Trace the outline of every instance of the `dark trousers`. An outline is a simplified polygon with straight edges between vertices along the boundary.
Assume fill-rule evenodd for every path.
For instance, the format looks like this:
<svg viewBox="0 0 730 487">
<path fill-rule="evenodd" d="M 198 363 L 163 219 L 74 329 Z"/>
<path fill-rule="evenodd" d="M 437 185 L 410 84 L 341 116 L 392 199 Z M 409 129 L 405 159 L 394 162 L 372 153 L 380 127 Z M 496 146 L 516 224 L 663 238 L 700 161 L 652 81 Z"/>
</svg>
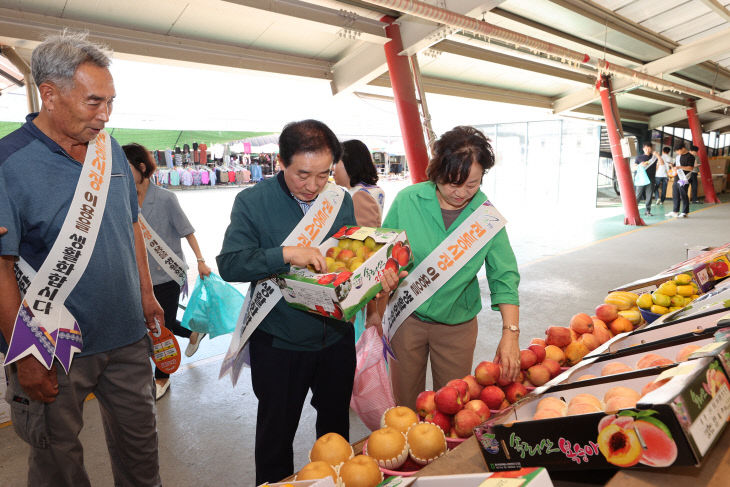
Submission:
<svg viewBox="0 0 730 487">
<path fill-rule="evenodd" d="M 699 202 L 698 187 L 698 174 L 694 172 L 691 172 L 688 177 L 689 183 L 689 191 L 688 195 L 691 195 L 691 202 Z"/>
<path fill-rule="evenodd" d="M 678 182 L 679 178 L 675 176 L 675 181 L 673 184 L 673 211 L 677 214 L 680 210 L 680 200 L 682 204 L 682 213 L 689 214 L 689 201 L 688 192 L 689 184 L 687 184 L 680 186 Z"/>
<path fill-rule="evenodd" d="M 654 189 L 655 187 L 656 194 L 655 198 L 663 203 L 666 198 L 666 192 L 668 184 L 668 177 L 656 177 L 655 182 Z"/>
<path fill-rule="evenodd" d="M 172 331 L 173 334 L 185 338 L 189 338 L 192 332 L 188 329 L 182 327 L 176 317 L 181 289 L 180 285 L 173 281 L 170 281 L 153 286 L 154 295 L 164 312 L 165 326 Z M 155 379 L 160 379 L 169 378 L 169 374 L 163 372 L 156 367 L 155 370 Z"/>
<path fill-rule="evenodd" d="M 255 448 L 256 484 L 279 481 L 293 473 L 293 442 L 307 393 L 312 390 L 311 404 L 317 412 L 316 431 L 317 438 L 329 432 L 338 433 L 349 441 L 349 408 L 356 363 L 356 358 L 353 326 L 349 326 L 349 331 L 338 343 L 317 352 L 284 350 L 272 346 L 272 336 L 259 330 L 253 333 L 250 343 L 251 373 L 253 390 L 259 402 L 258 406 Z"/>
<path fill-rule="evenodd" d="M 644 198 L 646 199 L 645 208 L 646 212 L 650 212 L 652 200 L 655 189 L 655 184 L 652 180 L 649 184 L 641 186 L 636 186 L 636 198 L 637 202 Z"/>
</svg>

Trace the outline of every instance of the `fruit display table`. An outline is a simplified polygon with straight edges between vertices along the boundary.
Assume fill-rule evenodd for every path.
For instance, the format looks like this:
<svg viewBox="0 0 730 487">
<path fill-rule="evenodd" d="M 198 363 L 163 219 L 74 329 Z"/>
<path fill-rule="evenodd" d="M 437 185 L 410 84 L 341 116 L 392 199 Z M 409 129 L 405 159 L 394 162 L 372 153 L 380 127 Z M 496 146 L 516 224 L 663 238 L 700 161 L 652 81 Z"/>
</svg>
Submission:
<svg viewBox="0 0 730 487">
<path fill-rule="evenodd" d="M 645 487 L 661 485 L 663 487 L 684 487 L 689 484 L 707 486 L 726 486 L 730 477 L 730 429 L 726 429 L 717 445 L 716 444 L 700 467 L 671 467 L 659 470 L 618 470 L 604 483 L 609 487 Z M 475 437 L 471 437 L 456 448 L 418 472 L 415 476 L 426 476 L 447 475 L 461 473 L 478 473 L 488 471 L 481 451 Z M 578 471 L 574 472 L 561 472 L 557 475 L 550 474 L 555 487 L 578 485 L 596 485 L 598 478 L 604 471 Z"/>
</svg>

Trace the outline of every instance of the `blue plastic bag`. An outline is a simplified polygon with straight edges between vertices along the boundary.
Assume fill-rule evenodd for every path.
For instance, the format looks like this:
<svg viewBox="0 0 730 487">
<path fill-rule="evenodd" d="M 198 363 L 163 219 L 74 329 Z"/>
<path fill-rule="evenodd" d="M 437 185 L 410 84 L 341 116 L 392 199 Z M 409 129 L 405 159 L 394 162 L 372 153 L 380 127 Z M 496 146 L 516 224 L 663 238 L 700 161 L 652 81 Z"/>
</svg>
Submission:
<svg viewBox="0 0 730 487">
<path fill-rule="evenodd" d="M 198 278 L 187 306 L 181 323 L 183 327 L 199 333 L 207 333 L 212 338 L 221 335 L 232 333 L 235 329 L 238 316 L 244 301 L 244 296 L 236 289 L 213 272 L 204 279 Z"/>
</svg>

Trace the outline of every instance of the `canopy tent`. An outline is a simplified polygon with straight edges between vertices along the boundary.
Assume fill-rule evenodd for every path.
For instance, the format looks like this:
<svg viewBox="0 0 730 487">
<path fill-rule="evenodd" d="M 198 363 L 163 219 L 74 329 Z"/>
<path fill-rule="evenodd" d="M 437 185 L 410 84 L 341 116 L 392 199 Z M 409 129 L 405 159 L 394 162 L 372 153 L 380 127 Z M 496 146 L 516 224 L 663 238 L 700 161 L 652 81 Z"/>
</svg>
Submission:
<svg viewBox="0 0 730 487">
<path fill-rule="evenodd" d="M 230 142 L 268 134 L 265 132 L 237 131 L 158 130 L 153 129 L 108 128 L 109 133 L 122 145 L 134 142 L 141 144 L 151 150 L 161 150 L 195 142 L 210 144 Z M 20 127 L 22 123 L 14 122 L 0 122 L 0 138 Z"/>
</svg>

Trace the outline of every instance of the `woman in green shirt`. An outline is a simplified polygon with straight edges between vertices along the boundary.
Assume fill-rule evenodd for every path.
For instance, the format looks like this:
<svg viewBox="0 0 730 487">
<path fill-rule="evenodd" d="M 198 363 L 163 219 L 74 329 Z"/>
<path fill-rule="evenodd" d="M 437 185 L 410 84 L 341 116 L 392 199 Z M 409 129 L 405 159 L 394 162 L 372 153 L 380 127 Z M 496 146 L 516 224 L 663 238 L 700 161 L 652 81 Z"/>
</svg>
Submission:
<svg viewBox="0 0 730 487">
<path fill-rule="evenodd" d="M 414 408 L 417 394 L 424 390 L 427 362 L 430 356 L 434 390 L 441 388 L 449 381 L 470 374 L 477 335 L 477 316 L 481 309 L 481 299 L 477 274 L 484 263 L 491 295 L 491 308 L 500 311 L 502 318 L 502 331 L 495 358 L 502 368 L 502 379 L 515 380 L 519 372 L 519 302 L 518 293 L 519 275 L 515 258 L 506 232 L 504 227 L 489 241 L 403 323 L 392 338 L 391 345 L 397 359 L 390 362 L 391 380 L 396 403 Z M 436 143 L 427 170 L 429 181 L 409 186 L 397 195 L 383 223 L 384 228 L 406 229 L 416 266 L 425 258 L 456 228 L 487 200 L 480 188 L 483 177 L 495 162 L 493 150 L 487 138 L 479 131 L 471 127 L 459 126 L 444 134 Z"/>
</svg>

